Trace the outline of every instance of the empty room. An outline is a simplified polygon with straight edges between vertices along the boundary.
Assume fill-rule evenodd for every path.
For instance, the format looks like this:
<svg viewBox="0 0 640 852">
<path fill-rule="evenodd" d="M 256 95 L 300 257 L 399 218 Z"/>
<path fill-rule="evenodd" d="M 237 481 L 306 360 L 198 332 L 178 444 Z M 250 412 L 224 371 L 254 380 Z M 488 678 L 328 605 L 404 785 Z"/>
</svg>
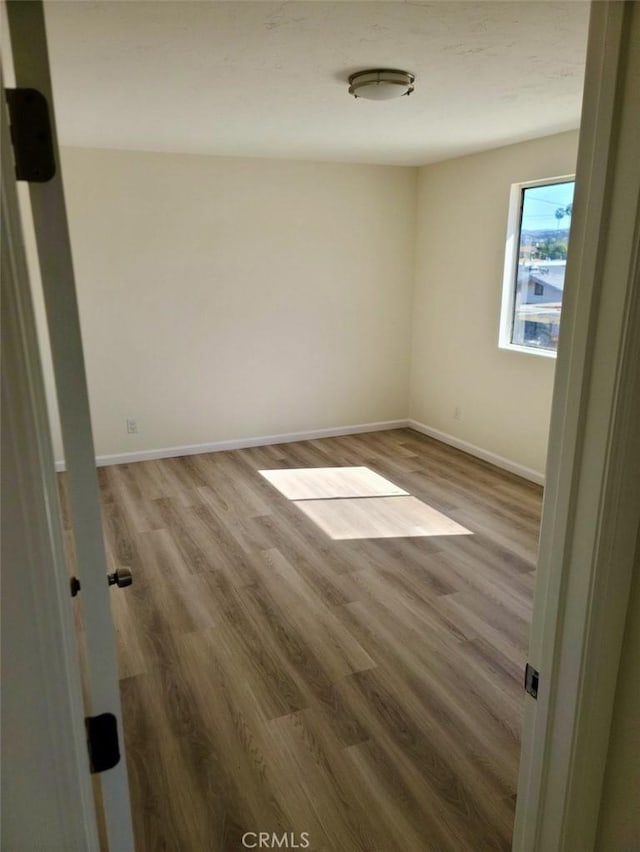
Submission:
<svg viewBox="0 0 640 852">
<path fill-rule="evenodd" d="M 44 2 L 47 52 L 19 3 L 9 3 L 2 74 L 15 89 L 10 104 L 13 145 L 20 136 L 20 96 L 51 76 L 55 177 L 19 184 L 28 160 L 16 159 L 19 201 L 48 425 L 47 447 L 59 514 L 58 557 L 68 586 L 67 655 L 80 659 L 69 695 L 82 695 L 93 781 L 82 788 L 95 849 L 184 852 L 293 848 L 330 852 L 470 852 L 513 848 L 525 702 L 537 698 L 538 672 L 527 666 L 565 275 L 571 242 L 590 5 L 586 2 L 106 2 Z"/>
</svg>

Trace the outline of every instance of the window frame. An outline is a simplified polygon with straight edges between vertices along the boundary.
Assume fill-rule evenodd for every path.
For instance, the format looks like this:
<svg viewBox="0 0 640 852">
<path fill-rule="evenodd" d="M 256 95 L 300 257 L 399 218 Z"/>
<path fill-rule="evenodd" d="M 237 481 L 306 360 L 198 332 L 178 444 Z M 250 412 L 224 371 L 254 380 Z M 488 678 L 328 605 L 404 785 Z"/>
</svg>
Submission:
<svg viewBox="0 0 640 852">
<path fill-rule="evenodd" d="M 524 196 L 524 190 L 529 188 L 571 182 L 575 182 L 575 173 L 553 177 L 515 183 L 511 184 L 509 202 L 503 278 L 498 345 L 500 349 L 535 355 L 545 358 L 557 359 L 557 350 L 545 349 L 517 344 L 512 342 L 516 288 L 516 279 L 519 254 L 520 234 Z"/>
</svg>

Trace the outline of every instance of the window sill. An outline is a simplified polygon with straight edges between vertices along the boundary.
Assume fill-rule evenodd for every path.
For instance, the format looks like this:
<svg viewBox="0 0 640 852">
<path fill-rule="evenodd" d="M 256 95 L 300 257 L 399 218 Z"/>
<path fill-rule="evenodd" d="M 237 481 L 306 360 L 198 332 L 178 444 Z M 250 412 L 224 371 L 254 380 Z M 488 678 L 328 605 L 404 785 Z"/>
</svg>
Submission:
<svg viewBox="0 0 640 852">
<path fill-rule="evenodd" d="M 537 356 L 548 359 L 556 360 L 557 356 L 557 352 L 553 350 L 549 350 L 540 348 L 523 346 L 510 343 L 499 343 L 499 349 L 518 352 L 520 353 Z"/>
</svg>

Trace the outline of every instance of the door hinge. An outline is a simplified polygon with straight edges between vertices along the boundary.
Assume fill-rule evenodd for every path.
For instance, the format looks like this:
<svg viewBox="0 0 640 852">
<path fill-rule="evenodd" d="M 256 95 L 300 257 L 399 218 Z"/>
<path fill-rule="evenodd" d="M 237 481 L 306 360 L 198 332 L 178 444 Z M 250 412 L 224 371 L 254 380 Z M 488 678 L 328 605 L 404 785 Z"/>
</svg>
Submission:
<svg viewBox="0 0 640 852">
<path fill-rule="evenodd" d="M 91 774 L 99 773 L 115 767 L 120 760 L 119 742 L 116 717 L 110 713 L 104 713 L 97 716 L 85 717 L 85 722 Z"/>
<path fill-rule="evenodd" d="M 528 662 L 526 665 L 524 677 L 524 685 L 525 691 L 535 699 L 537 699 L 539 682 L 539 672 L 531 666 Z"/>
<path fill-rule="evenodd" d="M 5 89 L 9 111 L 11 140 L 13 144 L 16 176 L 17 180 L 38 183 L 46 182 L 52 179 L 56 172 L 56 165 L 53 142 L 53 137 L 47 100 L 43 94 L 36 89 L 26 88 Z"/>
</svg>

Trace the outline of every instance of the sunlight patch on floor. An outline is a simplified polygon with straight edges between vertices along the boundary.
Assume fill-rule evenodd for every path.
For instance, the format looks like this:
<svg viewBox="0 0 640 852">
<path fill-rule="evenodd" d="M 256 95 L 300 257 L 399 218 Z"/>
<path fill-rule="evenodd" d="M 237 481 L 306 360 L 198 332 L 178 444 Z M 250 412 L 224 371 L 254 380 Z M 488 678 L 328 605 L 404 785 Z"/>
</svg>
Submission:
<svg viewBox="0 0 640 852">
<path fill-rule="evenodd" d="M 338 540 L 368 538 L 417 537 L 472 534 L 469 530 L 414 497 L 404 496 L 357 499 L 303 501 L 296 504 L 300 510 L 312 520 L 330 537 Z"/>
<path fill-rule="evenodd" d="M 366 466 L 358 467 L 340 467 L 272 470 L 262 470 L 258 472 L 286 497 L 291 500 L 323 499 L 357 497 L 367 497 L 409 494 Z"/>
<path fill-rule="evenodd" d="M 471 531 L 366 467 L 335 467 L 298 469 L 260 470 L 260 474 L 292 502 L 325 533 L 335 540 L 463 535 L 472 535 Z"/>
</svg>

